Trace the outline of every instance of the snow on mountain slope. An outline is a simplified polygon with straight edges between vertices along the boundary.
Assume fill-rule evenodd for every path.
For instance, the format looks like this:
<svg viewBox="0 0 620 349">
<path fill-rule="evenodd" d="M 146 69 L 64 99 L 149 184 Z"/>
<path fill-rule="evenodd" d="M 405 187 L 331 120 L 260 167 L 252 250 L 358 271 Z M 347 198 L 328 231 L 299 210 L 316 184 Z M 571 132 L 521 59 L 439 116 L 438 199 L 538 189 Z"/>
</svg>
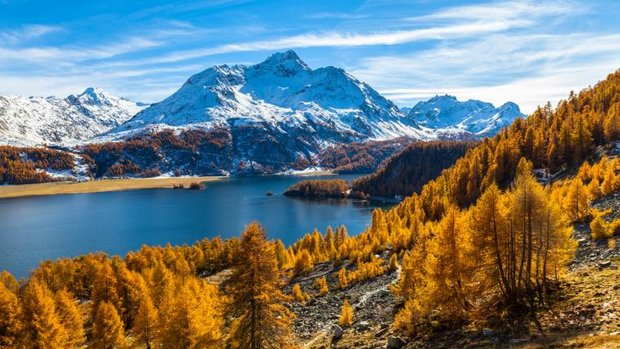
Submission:
<svg viewBox="0 0 620 349">
<path fill-rule="evenodd" d="M 493 104 L 475 100 L 459 101 L 453 96 L 445 95 L 443 96 L 436 96 L 426 101 L 417 103 L 409 112 L 408 116 L 414 120 L 420 125 L 431 129 L 440 136 L 463 137 L 469 135 L 476 137 L 492 136 L 502 128 L 510 124 L 519 117 L 524 117 L 516 103 L 508 102 L 497 108 Z"/>
<path fill-rule="evenodd" d="M 380 95 L 368 85 L 356 79 L 341 69 L 328 67 L 312 70 L 292 50 L 274 54 L 262 63 L 253 66 L 233 65 L 216 66 L 193 76 L 175 93 L 161 102 L 153 105 L 139 113 L 128 122 L 110 132 L 107 137 L 120 137 L 147 130 L 167 128 L 208 128 L 221 127 L 233 130 L 241 126 L 254 126 L 267 130 L 274 138 L 297 137 L 308 145 L 308 151 L 314 151 L 321 144 L 355 141 L 369 139 L 386 139 L 402 136 L 408 136 L 419 139 L 433 138 L 409 118 L 402 114 L 394 104 Z"/>
<path fill-rule="evenodd" d="M 125 99 L 112 96 L 100 88 L 89 88 L 79 95 L 71 95 L 66 98 L 50 97 L 36 97 L 0 96 L 0 144 L 7 144 L 25 146 L 31 146 L 45 144 L 72 144 L 89 140 L 93 137 L 123 123 L 145 107 Z"/>
</svg>

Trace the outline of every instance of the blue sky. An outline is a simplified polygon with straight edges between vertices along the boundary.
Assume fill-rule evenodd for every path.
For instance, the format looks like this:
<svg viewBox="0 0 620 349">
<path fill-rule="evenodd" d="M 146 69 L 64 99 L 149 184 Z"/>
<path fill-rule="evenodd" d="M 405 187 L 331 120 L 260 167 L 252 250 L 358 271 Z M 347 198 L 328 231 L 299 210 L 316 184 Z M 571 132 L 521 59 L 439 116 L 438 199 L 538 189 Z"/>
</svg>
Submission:
<svg viewBox="0 0 620 349">
<path fill-rule="evenodd" d="M 0 94 L 35 95 L 65 95 L 78 93 L 89 86 L 99 86 L 115 94 L 142 101 L 155 102 L 175 91 L 189 76 L 216 64 L 258 63 L 274 52 L 292 48 L 313 68 L 330 65 L 342 67 L 401 106 L 407 106 L 437 94 L 454 94 L 460 99 L 476 98 L 499 104 L 511 100 L 521 105 L 524 112 L 531 112 L 537 105 L 565 97 L 570 90 L 578 90 L 594 83 L 620 67 L 620 1 L 559 0 L 547 1 L 371 1 L 336 0 L 278 1 L 213 0 L 209 1 L 138 1 L 118 0 L 96 1 L 0 0 Z"/>
</svg>

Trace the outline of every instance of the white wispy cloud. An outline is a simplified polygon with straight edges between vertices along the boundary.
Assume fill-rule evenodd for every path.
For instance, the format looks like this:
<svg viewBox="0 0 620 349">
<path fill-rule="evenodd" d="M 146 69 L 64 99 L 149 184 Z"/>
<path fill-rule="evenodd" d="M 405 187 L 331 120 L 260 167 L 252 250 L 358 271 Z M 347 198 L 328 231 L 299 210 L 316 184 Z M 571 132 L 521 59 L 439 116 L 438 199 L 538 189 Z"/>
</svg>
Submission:
<svg viewBox="0 0 620 349">
<path fill-rule="evenodd" d="M 33 24 L 29 25 L 26 25 L 16 29 L 0 31 L 0 43 L 14 45 L 19 43 L 25 41 L 36 38 L 55 32 L 62 30 L 60 26 L 45 25 L 37 24 Z"/>
<path fill-rule="evenodd" d="M 171 63 L 217 55 L 241 52 L 270 51 L 294 48 L 335 47 L 392 46 L 432 40 L 441 41 L 474 38 L 534 26 L 542 18 L 549 18 L 571 14 L 583 10 L 578 6 L 568 1 L 557 1 L 542 3 L 531 1 L 517 1 L 471 6 L 462 6 L 439 10 L 430 14 L 404 19 L 417 27 L 406 29 L 365 32 L 349 32 L 343 31 L 311 32 L 266 40 L 232 43 L 190 50 L 178 50 L 166 55 L 131 61 L 118 62 L 118 65 L 153 64 Z M 317 13 L 317 17 L 336 16 L 339 13 Z M 350 16 L 361 16 L 364 14 L 353 14 Z"/>
<path fill-rule="evenodd" d="M 430 14 L 426 15 L 409 18 L 410 21 L 452 20 L 486 20 L 490 18 L 497 20 L 509 20 L 526 16 L 531 18 L 536 17 L 562 16 L 574 13 L 583 13 L 586 8 L 583 4 L 565 0 L 547 1 L 517 0 L 519 1 L 506 1 L 473 5 L 458 6 L 442 9 Z"/>
<path fill-rule="evenodd" d="M 331 47 L 351 47 L 385 45 L 396 45 L 420 41 L 453 39 L 469 37 L 504 31 L 512 28 L 530 26 L 532 21 L 525 19 L 519 19 L 511 21 L 489 21 L 455 25 L 416 29 L 365 33 L 350 33 L 334 32 L 310 33 L 268 40 L 226 44 L 208 48 L 180 51 L 161 56 L 134 61 L 120 62 L 119 65 L 130 64 L 153 64 L 170 63 L 228 53 L 260 51 L 269 51 L 293 48 Z"/>
<path fill-rule="evenodd" d="M 55 63 L 54 61 L 73 62 L 88 60 L 109 58 L 128 53 L 155 47 L 162 43 L 156 41 L 138 37 L 134 37 L 118 42 L 102 45 L 90 47 L 79 47 L 75 46 L 61 47 L 0 47 L 0 61 L 6 61 L 17 60 L 34 62 Z"/>
<path fill-rule="evenodd" d="M 306 18 L 315 19 L 357 19 L 368 18 L 369 16 L 368 14 L 356 13 L 329 12 L 319 12 L 317 13 L 313 13 L 306 16 Z"/>
<path fill-rule="evenodd" d="M 368 82 L 390 98 L 404 105 L 409 105 L 420 99 L 425 99 L 437 94 L 449 93 L 461 98 L 483 98 L 498 104 L 511 100 L 521 105 L 525 111 L 530 112 L 537 106 L 548 101 L 556 102 L 571 89 L 578 90 L 603 78 L 605 74 L 620 68 L 620 34 L 577 33 L 568 35 L 533 34 L 515 35 L 494 35 L 481 38 L 476 42 L 446 44 L 440 47 L 402 56 L 379 56 L 363 59 L 357 68 L 353 69 L 353 74 Z"/>
</svg>

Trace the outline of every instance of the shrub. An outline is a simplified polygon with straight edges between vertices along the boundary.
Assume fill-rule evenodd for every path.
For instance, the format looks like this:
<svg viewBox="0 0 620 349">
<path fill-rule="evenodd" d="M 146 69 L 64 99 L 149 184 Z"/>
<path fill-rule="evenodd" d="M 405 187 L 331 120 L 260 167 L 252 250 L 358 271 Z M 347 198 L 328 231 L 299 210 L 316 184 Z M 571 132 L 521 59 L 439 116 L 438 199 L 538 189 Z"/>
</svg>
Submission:
<svg viewBox="0 0 620 349">
<path fill-rule="evenodd" d="M 345 268 L 341 268 L 338 274 L 339 284 L 340 288 L 344 288 L 348 287 L 348 281 L 347 272 Z"/>
<path fill-rule="evenodd" d="M 319 296 L 323 296 L 327 294 L 329 291 L 329 290 L 326 278 L 324 277 L 321 278 L 316 280 L 315 282 L 315 286 L 318 290 L 319 294 Z"/>
<path fill-rule="evenodd" d="M 354 320 L 354 311 L 348 300 L 345 300 L 342 307 L 341 313 L 339 319 L 339 324 L 343 327 L 348 327 L 352 325 Z"/>
<path fill-rule="evenodd" d="M 296 283 L 293 287 L 292 292 L 294 299 L 298 301 L 303 304 L 310 300 L 311 297 L 306 293 L 302 291 L 300 286 Z"/>
<path fill-rule="evenodd" d="M 294 267 L 294 271 L 296 275 L 300 275 L 308 273 L 313 270 L 314 264 L 312 257 L 308 251 L 304 249 L 297 257 L 295 261 Z"/>
<path fill-rule="evenodd" d="M 200 183 L 194 182 L 192 182 L 189 187 L 189 189 L 195 190 L 199 190 L 204 189 L 204 185 Z"/>
</svg>

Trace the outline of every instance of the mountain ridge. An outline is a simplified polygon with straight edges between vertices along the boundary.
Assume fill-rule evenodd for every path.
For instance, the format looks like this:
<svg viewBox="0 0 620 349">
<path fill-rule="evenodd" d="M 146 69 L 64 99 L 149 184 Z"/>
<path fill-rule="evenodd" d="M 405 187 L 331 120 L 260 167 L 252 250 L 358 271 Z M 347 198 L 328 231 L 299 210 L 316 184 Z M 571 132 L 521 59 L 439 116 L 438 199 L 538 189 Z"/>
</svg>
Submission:
<svg viewBox="0 0 620 349">
<path fill-rule="evenodd" d="M 420 101 L 409 110 L 407 115 L 421 125 L 435 130 L 440 134 L 469 134 L 477 138 L 494 135 L 502 128 L 509 125 L 516 119 L 525 116 L 520 110 L 517 104 L 509 101 L 497 107 L 490 103 L 472 99 L 460 102 L 455 96 L 447 95 L 437 95 L 425 101 Z"/>
<path fill-rule="evenodd" d="M 45 144 L 66 145 L 90 140 L 97 135 L 121 124 L 143 108 L 139 103 L 132 102 L 126 99 L 113 96 L 101 88 L 88 87 L 79 95 L 70 95 L 64 98 L 54 96 L 44 97 L 0 96 L 0 143 L 21 146 L 33 146 Z"/>
<path fill-rule="evenodd" d="M 171 96 L 139 113 L 125 124 L 108 133 L 122 136 L 126 131 L 166 127 L 199 127 L 230 126 L 232 120 L 246 124 L 267 123 L 276 130 L 294 129 L 306 133 L 320 133 L 320 137 L 335 142 L 345 142 L 369 139 L 385 139 L 408 136 L 418 139 L 432 138 L 399 111 L 396 105 L 382 96 L 368 85 L 358 80 L 340 68 L 330 67 L 312 69 L 292 50 L 273 54 L 264 61 L 254 65 L 221 65 L 209 68 L 192 76 Z M 321 142 L 315 138 L 315 143 Z"/>
<path fill-rule="evenodd" d="M 437 96 L 408 108 L 399 108 L 366 83 L 359 80 L 341 68 L 330 66 L 313 69 L 292 50 L 274 53 L 262 62 L 252 65 L 217 65 L 193 75 L 174 93 L 160 102 L 148 105 L 113 96 L 98 88 L 87 88 L 82 94 L 65 97 L 34 97 L 0 96 L 0 143 L 23 146 L 48 144 L 70 146 L 92 142 L 120 141 L 141 133 L 153 133 L 168 129 L 174 130 L 223 128 L 229 130 L 233 138 L 242 130 L 265 133 L 282 145 L 296 141 L 294 152 L 308 156 L 317 153 L 326 146 L 371 140 L 388 140 L 406 136 L 416 140 L 453 139 L 476 139 L 492 135 L 518 117 L 524 117 L 515 103 L 508 102 L 497 108 L 491 104 L 476 100 L 459 101 L 453 96 Z"/>
<path fill-rule="evenodd" d="M 407 137 L 407 142 L 443 139 L 471 140 L 489 136 L 522 115 L 516 104 L 509 102 L 497 109 L 490 103 L 474 100 L 460 102 L 453 96 L 438 96 L 417 104 L 406 115 L 391 101 L 341 68 L 330 66 L 313 69 L 292 50 L 274 53 L 262 62 L 252 65 L 217 65 L 190 76 L 175 93 L 159 102 L 146 106 L 109 95 L 101 89 L 89 88 L 79 95 L 72 95 L 63 99 L 56 97 L 0 97 L 0 142 L 25 146 L 48 144 L 59 145 L 75 149 L 117 149 L 123 145 L 108 144 L 102 147 L 85 147 L 89 144 L 123 143 L 148 143 L 157 156 L 146 156 L 141 152 L 124 154 L 131 163 L 137 164 L 144 170 L 157 169 L 165 173 L 180 171 L 187 174 L 276 173 L 322 165 L 320 161 L 326 149 L 356 143 L 391 142 Z M 352 167 L 376 168 L 376 158 L 364 150 L 351 158 Z M 113 158 L 96 150 L 96 161 L 113 167 Z M 173 137 L 190 145 L 192 149 L 179 149 L 178 144 L 169 144 Z M 192 154 L 186 154 L 187 163 L 178 162 L 174 157 L 191 150 Z M 349 166 L 338 157 L 329 162 Z M 327 152 L 342 157 L 340 152 Z M 8 106 L 2 109 L 2 100 Z"/>
</svg>

